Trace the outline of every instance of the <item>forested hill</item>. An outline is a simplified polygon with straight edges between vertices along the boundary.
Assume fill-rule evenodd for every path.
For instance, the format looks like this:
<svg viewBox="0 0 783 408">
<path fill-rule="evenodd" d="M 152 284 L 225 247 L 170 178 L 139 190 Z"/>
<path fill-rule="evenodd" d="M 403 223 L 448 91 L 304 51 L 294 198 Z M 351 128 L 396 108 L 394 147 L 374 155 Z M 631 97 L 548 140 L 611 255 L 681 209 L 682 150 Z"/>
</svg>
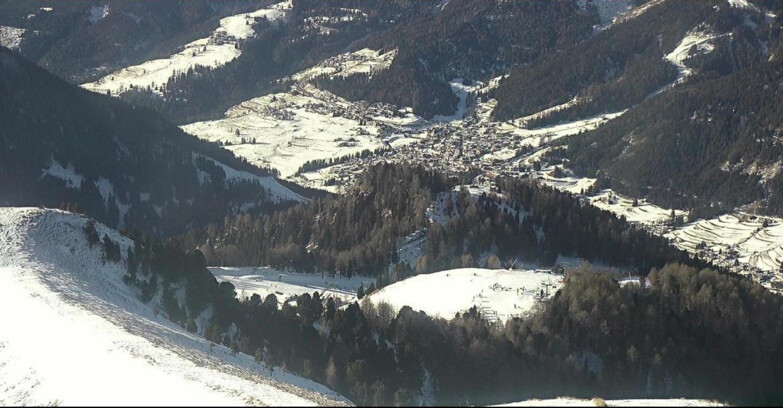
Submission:
<svg viewBox="0 0 783 408">
<path fill-rule="evenodd" d="M 678 1 L 651 1 L 631 12 L 625 17 L 582 42 L 574 43 L 558 52 L 547 54 L 530 64 L 518 67 L 502 80 L 494 95 L 498 101 L 492 117 L 502 120 L 524 117 L 557 105 L 569 105 L 528 125 L 537 126 L 589 117 L 606 112 L 614 112 L 629 108 L 666 89 L 676 81 L 726 75 L 739 69 L 760 64 L 770 56 L 769 49 L 778 34 L 780 24 L 771 20 L 780 2 L 762 2 L 744 7 L 724 0 L 706 0 Z"/>
<path fill-rule="evenodd" d="M 557 153 L 571 160 L 569 165 L 582 174 L 609 177 L 612 188 L 636 196 L 646 196 L 665 207 L 696 208 L 698 216 L 707 216 L 755 202 L 757 210 L 778 215 L 783 214 L 783 177 L 780 173 L 783 129 L 783 96 L 780 84 L 783 79 L 783 63 L 777 57 L 759 66 L 743 70 L 727 77 L 708 80 L 660 95 L 641 104 L 622 117 L 596 130 L 567 141 L 568 149 Z M 776 48 L 773 52 L 779 56 L 783 48 Z"/>
<path fill-rule="evenodd" d="M 355 100 L 392 103 L 398 106 L 410 106 L 419 114 L 427 117 L 437 114 L 450 115 L 455 111 L 457 102 L 446 82 L 457 77 L 486 80 L 505 73 L 515 64 L 524 64 L 589 37 L 599 18 L 597 10 L 591 7 L 582 8 L 574 0 L 540 1 L 511 1 L 505 2 L 461 0 L 453 0 L 431 8 L 406 24 L 399 24 L 356 43 L 358 47 L 399 49 L 399 53 L 387 71 L 365 75 L 355 75 L 345 78 L 321 78 L 319 85 L 339 95 Z"/>
<path fill-rule="evenodd" d="M 362 1 L 352 0 L 294 0 L 287 11 L 285 21 L 272 24 L 263 20 L 258 21 L 252 26 L 256 34 L 241 43 L 242 55 L 230 62 L 220 67 L 197 67 L 170 78 L 163 88 L 162 97 L 145 90 L 126 92 L 122 97 L 128 100 L 155 108 L 171 121 L 179 124 L 219 117 L 230 107 L 246 100 L 269 93 L 287 90 L 290 84 L 284 80 L 289 76 L 318 64 L 327 58 L 358 49 L 358 41 L 375 33 L 401 25 L 424 13 L 431 13 L 439 0 Z M 446 84 L 442 83 L 438 89 L 453 98 Z M 417 86 L 414 77 L 405 82 L 409 88 Z"/>
<path fill-rule="evenodd" d="M 197 251 L 187 254 L 176 246 L 136 241 L 124 280 L 141 291 L 143 300 L 154 304 L 173 321 L 235 351 L 328 385 L 360 405 L 415 405 L 426 398 L 431 404 L 467 406 L 497 404 L 533 398 L 553 398 L 557 396 L 623 398 L 642 394 L 649 398 L 698 398 L 744 404 L 777 404 L 783 397 L 779 386 L 783 373 L 779 364 L 783 353 L 781 318 L 783 298 L 744 278 L 672 263 L 650 271 L 644 286 L 634 282 L 619 285 L 614 274 L 585 265 L 578 269 L 565 271 L 563 288 L 527 318 L 514 318 L 503 325 L 490 323 L 476 306 L 445 321 L 405 306 L 395 315 L 389 304 L 365 302 L 338 308 L 332 297 L 306 293 L 280 305 L 276 294 L 237 299 L 234 286 L 228 282 L 217 283 L 206 268 L 203 255 Z M 213 318 L 203 323 L 194 321 L 205 307 L 212 307 Z M 432 289 L 439 296 L 450 296 L 447 290 Z M 185 294 L 184 304 L 173 293 Z"/>
<path fill-rule="evenodd" d="M 36 205 L 77 209 L 112 226 L 136 226 L 148 232 L 167 235 L 223 218 L 236 212 L 241 205 L 247 208 L 260 207 L 302 197 L 279 185 L 267 171 L 251 166 L 215 145 L 192 138 L 151 110 L 128 105 L 118 100 L 86 91 L 65 82 L 5 48 L 0 48 L 0 182 L 0 205 Z"/>
<path fill-rule="evenodd" d="M 399 53 L 390 67 L 376 75 L 357 74 L 345 79 L 320 78 L 318 82 L 321 87 L 352 100 L 391 103 L 400 107 L 411 106 L 417 114 L 428 117 L 438 114 L 452 115 L 458 102 L 447 82 L 459 76 L 477 79 L 488 79 L 506 72 L 514 64 L 525 63 L 554 50 L 589 37 L 599 18 L 595 7 L 580 7 L 576 0 L 495 2 L 455 0 L 447 2 L 437 0 L 366 1 L 342 0 L 325 2 L 299 0 L 292 3 L 284 24 L 255 23 L 256 35 L 241 44 L 242 55 L 224 66 L 213 68 L 200 67 L 171 79 L 165 86 L 162 98 L 144 91 L 129 92 L 123 97 L 158 109 L 172 121 L 183 123 L 219 116 L 232 105 L 263 94 L 288 89 L 283 79 L 333 56 L 367 47 L 376 50 L 398 49 Z"/>
<path fill-rule="evenodd" d="M 414 273 L 424 273 L 453 268 L 477 266 L 479 259 L 491 254 L 497 267 L 510 266 L 516 260 L 553 265 L 559 255 L 574 256 L 618 266 L 635 267 L 642 273 L 671 261 L 695 263 L 683 252 L 672 248 L 665 239 L 653 236 L 610 213 L 585 205 L 576 197 L 526 180 L 497 179 L 500 195 L 472 195 L 455 187 L 456 182 L 420 166 L 380 164 L 366 170 L 355 188 L 343 196 L 328 197 L 272 214 L 238 216 L 200 230 L 192 230 L 178 239 L 183 248 L 200 248 L 211 265 L 255 266 L 268 265 L 306 270 L 377 276 L 379 287 Z M 400 259 L 397 249 L 403 239 L 418 236 L 426 237 L 425 249 L 417 260 Z"/>
</svg>

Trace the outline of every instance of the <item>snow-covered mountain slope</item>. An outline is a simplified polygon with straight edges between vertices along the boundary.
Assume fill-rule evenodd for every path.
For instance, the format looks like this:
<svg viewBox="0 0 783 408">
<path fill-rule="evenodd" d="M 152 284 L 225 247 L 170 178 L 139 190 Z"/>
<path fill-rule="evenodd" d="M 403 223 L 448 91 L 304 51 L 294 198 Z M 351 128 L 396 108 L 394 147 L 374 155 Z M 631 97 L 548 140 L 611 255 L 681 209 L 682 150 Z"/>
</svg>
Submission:
<svg viewBox="0 0 783 408">
<path fill-rule="evenodd" d="M 0 206 L 39 206 L 59 208 L 69 204 L 78 206 L 85 214 L 112 227 L 133 225 L 147 231 L 171 235 L 212 222 L 222 220 L 224 216 L 289 201 L 304 201 L 302 197 L 279 183 L 270 173 L 244 162 L 218 146 L 196 140 L 152 111 L 127 104 L 120 100 L 84 90 L 67 83 L 5 48 L 0 48 L 0 119 L 3 135 L 0 142 Z"/>
<path fill-rule="evenodd" d="M 0 208 L 0 306 L 5 310 L 0 319 L 0 405 L 41 405 L 52 404 L 85 405 L 336 405 L 349 403 L 344 398 L 320 385 L 276 369 L 269 370 L 244 354 L 233 355 L 223 346 L 213 346 L 196 334 L 189 333 L 163 318 L 155 309 L 139 301 L 136 293 L 122 282 L 128 250 L 133 242 L 101 224 L 95 224 L 100 236 L 107 235 L 120 246 L 123 261 L 115 263 L 105 261 L 99 244 L 91 249 L 82 229 L 89 219 L 61 211 L 27 208 Z"/>
<path fill-rule="evenodd" d="M 423 311 L 429 315 L 450 319 L 457 313 L 466 311 L 474 306 L 491 321 L 498 320 L 502 321 L 529 313 L 542 298 L 553 295 L 562 285 L 562 276 L 545 271 L 515 270 L 497 270 L 465 268 L 415 276 L 393 284 L 371 294 L 366 298 L 374 303 L 385 302 L 398 310 L 404 306 L 408 306 L 417 311 Z"/>
<path fill-rule="evenodd" d="M 270 194 L 270 198 L 275 202 L 292 201 L 305 202 L 306 198 L 284 186 L 274 177 L 270 176 L 258 176 L 245 171 L 237 170 L 213 159 L 206 158 L 217 166 L 222 169 L 225 174 L 226 183 L 230 183 L 234 181 L 245 181 L 256 182 L 262 186 Z M 210 177 L 208 173 L 203 172 L 199 174 L 199 178 Z"/>
<path fill-rule="evenodd" d="M 276 21 L 284 18 L 287 10 L 291 8 L 291 1 L 285 1 L 253 12 L 240 14 L 220 19 L 220 25 L 209 37 L 196 40 L 183 46 L 183 50 L 167 58 L 148 61 L 142 64 L 121 69 L 93 82 L 81 85 L 86 89 L 103 94 L 118 95 L 133 88 L 145 88 L 150 87 L 153 92 L 158 92 L 157 88 L 164 85 L 172 77 L 180 73 L 184 73 L 197 66 L 214 67 L 225 65 L 241 55 L 241 49 L 239 43 L 255 34 L 252 25 L 256 19 L 264 18 L 270 21 Z"/>
</svg>

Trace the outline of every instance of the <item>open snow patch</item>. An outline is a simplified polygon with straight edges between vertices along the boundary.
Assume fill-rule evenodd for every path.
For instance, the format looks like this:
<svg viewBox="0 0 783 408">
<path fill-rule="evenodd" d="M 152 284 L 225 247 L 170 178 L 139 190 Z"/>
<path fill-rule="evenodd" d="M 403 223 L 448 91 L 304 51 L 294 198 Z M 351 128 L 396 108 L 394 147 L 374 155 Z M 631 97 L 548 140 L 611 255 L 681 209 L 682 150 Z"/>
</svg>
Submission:
<svg viewBox="0 0 783 408">
<path fill-rule="evenodd" d="M 77 189 L 81 188 L 82 182 L 84 181 L 84 177 L 77 173 L 73 165 L 69 163 L 67 167 L 63 167 L 57 160 L 51 159 L 50 166 L 42 171 L 42 179 L 46 174 L 65 181 L 67 187 Z"/>
<path fill-rule="evenodd" d="M 450 319 L 457 313 L 465 312 L 475 305 L 481 314 L 491 321 L 505 321 L 511 318 L 529 314 L 540 300 L 552 296 L 563 284 L 561 275 L 553 274 L 547 270 L 497 270 L 465 268 L 415 276 L 385 287 L 367 297 L 374 303 L 385 302 L 398 310 L 407 305 L 417 311 L 424 311 L 427 315 Z"/>
<path fill-rule="evenodd" d="M 383 53 L 367 48 L 353 52 L 341 54 L 327 59 L 311 68 L 302 71 L 291 76 L 291 79 L 295 81 L 306 81 L 322 75 L 345 77 L 357 74 L 372 74 L 386 69 L 390 66 L 399 51 L 396 49 Z"/>
</svg>

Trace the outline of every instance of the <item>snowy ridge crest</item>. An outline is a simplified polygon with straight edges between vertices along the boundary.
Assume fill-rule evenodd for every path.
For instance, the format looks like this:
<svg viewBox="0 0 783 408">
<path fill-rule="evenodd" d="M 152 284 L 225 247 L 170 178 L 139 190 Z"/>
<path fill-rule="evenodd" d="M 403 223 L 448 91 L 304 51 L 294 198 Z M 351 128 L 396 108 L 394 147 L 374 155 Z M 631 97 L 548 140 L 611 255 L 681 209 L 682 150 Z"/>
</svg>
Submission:
<svg viewBox="0 0 783 408">
<path fill-rule="evenodd" d="M 190 333 L 167 320 L 150 306 L 141 302 L 135 292 L 121 280 L 126 268 L 127 252 L 134 243 L 106 226 L 94 223 L 99 236 L 107 236 L 119 245 L 122 259 L 117 263 L 105 261 L 100 244 L 90 247 L 83 229 L 90 219 L 62 211 L 31 208 L 0 208 L 0 304 L 8 310 L 23 310 L 25 313 L 3 313 L 0 317 L 4 329 L 0 334 L 0 394 L 0 405 L 42 405 L 49 404 L 104 405 L 122 404 L 145 405 L 345 405 L 347 400 L 323 386 L 277 369 L 269 369 L 243 354 L 234 355 L 223 346 L 212 346 L 199 335 Z M 57 334 L 56 347 L 52 347 L 52 332 Z M 47 324 L 30 324 L 31 320 Z"/>
</svg>

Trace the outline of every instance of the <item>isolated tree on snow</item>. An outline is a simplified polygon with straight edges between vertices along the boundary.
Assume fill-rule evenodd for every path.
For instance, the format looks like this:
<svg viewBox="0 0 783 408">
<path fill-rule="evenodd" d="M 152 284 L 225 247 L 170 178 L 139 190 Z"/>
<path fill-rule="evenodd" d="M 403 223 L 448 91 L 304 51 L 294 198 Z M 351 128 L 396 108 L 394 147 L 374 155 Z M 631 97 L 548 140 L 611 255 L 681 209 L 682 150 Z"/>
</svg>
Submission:
<svg viewBox="0 0 783 408">
<path fill-rule="evenodd" d="M 86 235 L 89 246 L 92 247 L 99 242 L 100 242 L 100 238 L 96 229 L 94 221 L 89 220 L 84 227 L 84 231 Z"/>
<path fill-rule="evenodd" d="M 358 299 L 362 299 L 364 297 L 365 293 L 364 288 L 362 283 L 359 288 L 357 292 L 357 297 Z"/>
<path fill-rule="evenodd" d="M 336 307 L 334 301 L 332 297 L 327 298 L 325 316 L 327 320 L 327 321 L 331 321 L 334 317 L 336 312 Z"/>
<path fill-rule="evenodd" d="M 487 263 L 487 268 L 492 269 L 501 269 L 502 267 L 502 263 L 501 261 L 496 254 L 493 254 L 488 258 Z"/>
</svg>

